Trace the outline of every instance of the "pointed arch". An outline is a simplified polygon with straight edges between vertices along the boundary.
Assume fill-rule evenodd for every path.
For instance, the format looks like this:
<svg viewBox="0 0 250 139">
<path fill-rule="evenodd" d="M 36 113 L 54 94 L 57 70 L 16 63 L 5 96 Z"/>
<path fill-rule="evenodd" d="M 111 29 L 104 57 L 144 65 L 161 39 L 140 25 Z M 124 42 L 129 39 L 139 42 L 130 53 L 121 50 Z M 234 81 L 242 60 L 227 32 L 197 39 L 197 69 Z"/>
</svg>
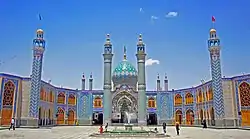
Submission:
<svg viewBox="0 0 250 139">
<path fill-rule="evenodd" d="M 242 82 L 239 86 L 239 90 L 240 98 L 241 106 L 250 106 L 250 85 L 246 82 Z"/>
<path fill-rule="evenodd" d="M 76 99 L 74 94 L 70 94 L 68 100 L 68 104 L 73 105 L 77 104 L 76 103 Z"/>
<path fill-rule="evenodd" d="M 156 108 L 156 101 L 153 97 L 149 97 L 148 100 L 148 108 Z"/>
<path fill-rule="evenodd" d="M 51 90 L 49 93 L 49 102 L 53 102 L 53 92 Z"/>
<path fill-rule="evenodd" d="M 45 92 L 44 88 L 42 86 L 40 93 L 40 100 L 44 100 L 44 96 Z"/>
<path fill-rule="evenodd" d="M 213 100 L 213 91 L 212 87 L 209 87 L 208 92 L 208 101 Z"/>
<path fill-rule="evenodd" d="M 13 112 L 14 97 L 15 93 L 16 86 L 15 85 L 12 81 L 8 80 L 10 81 L 8 81 L 4 84 L 4 88 L 2 100 L 2 106 L 3 104 L 2 108 L 1 117 L 2 117 L 1 122 L 2 125 L 8 125 L 10 124 Z"/>
<path fill-rule="evenodd" d="M 68 125 L 74 125 L 75 121 L 75 111 L 73 109 L 69 109 L 68 112 Z"/>
<path fill-rule="evenodd" d="M 200 109 L 199 112 L 199 114 L 201 122 L 203 121 L 204 117 L 204 113 L 203 109 Z"/>
<path fill-rule="evenodd" d="M 180 94 L 176 94 L 174 98 L 174 102 L 175 106 L 179 106 L 182 105 L 182 96 Z"/>
<path fill-rule="evenodd" d="M 200 103 L 204 102 L 203 101 L 203 97 L 201 89 L 199 89 L 197 97 L 198 97 L 198 98 L 197 102 Z"/>
<path fill-rule="evenodd" d="M 57 125 L 61 125 L 64 124 L 64 120 L 65 114 L 64 110 L 60 107 L 58 107 L 57 113 L 56 117 L 57 115 Z"/>
<path fill-rule="evenodd" d="M 192 94 L 188 92 L 187 94 L 186 92 L 185 99 L 186 104 L 193 104 L 194 99 Z"/>
<path fill-rule="evenodd" d="M 96 96 L 94 99 L 93 106 L 95 108 L 102 108 L 102 98 L 100 96 Z"/>
<path fill-rule="evenodd" d="M 193 110 L 189 109 L 186 111 L 186 124 L 189 125 L 193 125 L 194 123 L 194 114 Z"/>
<path fill-rule="evenodd" d="M 239 93 L 240 103 L 241 107 L 249 107 L 250 105 L 250 87 L 249 83 L 248 83 L 244 81 L 245 82 L 242 82 L 239 86 Z M 250 115 L 250 110 L 248 109 L 241 109 L 242 127 L 243 126 L 250 126 L 250 119 L 249 121 Z"/>
<path fill-rule="evenodd" d="M 65 94 L 66 93 L 60 92 L 57 97 L 57 103 L 60 104 L 65 104 Z"/>
<path fill-rule="evenodd" d="M 179 123 L 180 125 L 182 122 L 182 111 L 180 110 L 176 110 L 175 115 L 175 121 Z"/>
</svg>

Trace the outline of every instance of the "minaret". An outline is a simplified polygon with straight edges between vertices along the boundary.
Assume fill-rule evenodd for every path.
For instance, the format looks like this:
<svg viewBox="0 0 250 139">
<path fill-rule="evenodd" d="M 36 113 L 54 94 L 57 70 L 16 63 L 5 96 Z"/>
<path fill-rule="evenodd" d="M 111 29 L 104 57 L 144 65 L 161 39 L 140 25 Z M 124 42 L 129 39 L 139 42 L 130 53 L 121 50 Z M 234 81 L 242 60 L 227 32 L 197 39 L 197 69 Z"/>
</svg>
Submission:
<svg viewBox="0 0 250 139">
<path fill-rule="evenodd" d="M 164 91 L 168 91 L 168 79 L 166 74 L 165 72 L 164 83 Z"/>
<path fill-rule="evenodd" d="M 147 124 L 146 115 L 146 88 L 145 65 L 145 60 L 146 56 L 145 49 L 145 44 L 144 44 L 142 39 L 142 35 L 140 33 L 137 45 L 137 52 L 136 57 L 137 57 L 138 75 L 138 124 L 141 125 L 145 125 Z"/>
<path fill-rule="evenodd" d="M 85 78 L 85 74 L 83 72 L 82 77 L 82 90 L 85 90 L 86 79 Z"/>
<path fill-rule="evenodd" d="M 104 45 L 104 51 L 103 55 L 104 59 L 104 83 L 103 87 L 104 101 L 104 113 L 103 118 L 104 122 L 102 123 L 107 124 L 105 123 L 111 124 L 112 105 L 112 101 L 111 88 L 112 90 L 111 83 L 111 79 L 112 61 L 113 54 L 112 51 L 112 45 L 110 41 L 110 36 L 111 35 L 107 34 L 106 39 L 106 41 Z"/>
<path fill-rule="evenodd" d="M 91 72 L 89 80 L 89 90 L 93 90 L 93 77 Z"/>
<path fill-rule="evenodd" d="M 220 40 L 218 37 L 214 28 L 210 29 L 210 37 L 208 40 L 208 48 L 210 53 L 211 69 L 212 82 L 213 96 L 213 101 L 215 120 L 216 120 L 215 124 L 218 126 L 219 126 L 223 125 L 223 121 L 225 113 L 224 110 L 224 102 L 222 86 L 221 64 L 220 55 L 221 46 L 220 45 Z M 214 23 L 214 16 L 213 18 L 212 17 Z"/>
<path fill-rule="evenodd" d="M 160 78 L 158 73 L 157 78 L 157 91 L 160 91 L 161 87 L 160 86 Z"/>
<path fill-rule="evenodd" d="M 33 39 L 33 61 L 32 65 L 31 84 L 30 99 L 29 112 L 29 116 L 33 119 L 30 119 L 34 121 L 29 123 L 37 123 L 35 126 L 38 126 L 38 120 L 39 108 L 39 102 L 40 96 L 41 84 L 42 68 L 43 56 L 45 49 L 45 41 L 43 37 L 44 33 L 42 29 L 38 29 L 36 32 L 36 36 L 37 35 L 35 39 Z"/>
</svg>

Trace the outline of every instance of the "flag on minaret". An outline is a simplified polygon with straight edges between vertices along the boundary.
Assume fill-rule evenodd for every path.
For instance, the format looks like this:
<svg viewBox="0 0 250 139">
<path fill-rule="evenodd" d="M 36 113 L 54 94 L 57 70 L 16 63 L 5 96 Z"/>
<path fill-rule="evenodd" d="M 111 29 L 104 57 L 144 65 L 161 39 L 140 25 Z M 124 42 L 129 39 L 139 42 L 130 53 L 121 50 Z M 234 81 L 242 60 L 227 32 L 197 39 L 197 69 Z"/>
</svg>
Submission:
<svg viewBox="0 0 250 139">
<path fill-rule="evenodd" d="M 212 21 L 214 24 L 215 20 L 215 17 L 213 15 L 212 17 Z"/>
</svg>

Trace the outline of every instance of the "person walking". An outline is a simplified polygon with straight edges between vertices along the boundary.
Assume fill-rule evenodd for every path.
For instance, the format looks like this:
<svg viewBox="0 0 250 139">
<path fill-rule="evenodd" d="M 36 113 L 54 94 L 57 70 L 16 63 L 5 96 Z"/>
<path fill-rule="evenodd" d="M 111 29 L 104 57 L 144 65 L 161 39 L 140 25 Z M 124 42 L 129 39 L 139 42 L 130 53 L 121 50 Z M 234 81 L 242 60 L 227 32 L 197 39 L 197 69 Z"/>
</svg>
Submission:
<svg viewBox="0 0 250 139">
<path fill-rule="evenodd" d="M 166 135 L 166 124 L 167 123 L 163 122 L 163 126 L 162 124 L 164 134 Z"/>
<path fill-rule="evenodd" d="M 99 129 L 99 133 L 102 134 L 103 134 L 103 125 L 101 125 Z"/>
<path fill-rule="evenodd" d="M 175 127 L 176 125 L 176 130 L 178 137 L 179 135 L 180 126 L 178 122 L 176 122 Z"/>
<path fill-rule="evenodd" d="M 9 129 L 9 131 L 12 127 L 14 131 L 15 129 L 15 119 L 13 118 L 11 119 L 11 123 Z"/>
<path fill-rule="evenodd" d="M 203 124 L 203 128 L 207 128 L 207 124 L 205 118 L 202 123 Z"/>
<path fill-rule="evenodd" d="M 106 123 L 105 130 L 106 133 L 108 130 L 108 123 Z"/>
</svg>

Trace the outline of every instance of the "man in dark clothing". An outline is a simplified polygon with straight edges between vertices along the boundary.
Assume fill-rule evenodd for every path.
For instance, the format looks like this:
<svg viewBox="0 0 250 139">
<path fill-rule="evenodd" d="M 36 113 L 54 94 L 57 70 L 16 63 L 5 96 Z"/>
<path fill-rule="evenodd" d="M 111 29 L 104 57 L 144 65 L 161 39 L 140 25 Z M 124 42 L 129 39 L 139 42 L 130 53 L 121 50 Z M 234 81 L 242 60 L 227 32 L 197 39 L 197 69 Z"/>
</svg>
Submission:
<svg viewBox="0 0 250 139">
<path fill-rule="evenodd" d="M 179 136 L 179 132 L 180 128 L 179 126 L 180 126 L 178 122 L 177 121 L 175 125 L 176 127 L 176 131 L 178 136 Z"/>
<path fill-rule="evenodd" d="M 165 135 L 166 133 L 166 123 L 164 122 L 162 126 L 163 126 L 163 129 Z"/>
</svg>

